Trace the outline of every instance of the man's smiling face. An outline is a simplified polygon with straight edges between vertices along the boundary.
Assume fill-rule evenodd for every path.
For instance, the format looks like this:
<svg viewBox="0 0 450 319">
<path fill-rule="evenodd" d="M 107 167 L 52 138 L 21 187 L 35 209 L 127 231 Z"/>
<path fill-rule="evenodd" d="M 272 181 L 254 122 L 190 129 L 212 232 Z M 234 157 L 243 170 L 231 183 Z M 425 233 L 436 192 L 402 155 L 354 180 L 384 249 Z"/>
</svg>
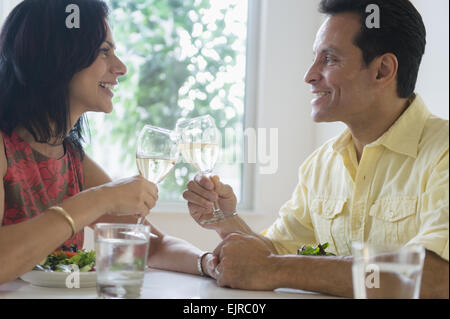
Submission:
<svg viewBox="0 0 450 319">
<path fill-rule="evenodd" d="M 354 13 L 341 13 L 328 17 L 317 33 L 313 48 L 314 54 L 314 61 L 305 76 L 305 82 L 311 85 L 311 90 L 315 96 L 312 102 L 312 117 L 315 122 L 326 122 L 341 121 L 345 123 L 358 118 L 367 111 L 373 98 L 370 89 L 371 77 L 373 77 L 369 69 L 365 67 L 361 49 L 354 44 L 354 40 L 361 27 L 360 17 Z"/>
</svg>

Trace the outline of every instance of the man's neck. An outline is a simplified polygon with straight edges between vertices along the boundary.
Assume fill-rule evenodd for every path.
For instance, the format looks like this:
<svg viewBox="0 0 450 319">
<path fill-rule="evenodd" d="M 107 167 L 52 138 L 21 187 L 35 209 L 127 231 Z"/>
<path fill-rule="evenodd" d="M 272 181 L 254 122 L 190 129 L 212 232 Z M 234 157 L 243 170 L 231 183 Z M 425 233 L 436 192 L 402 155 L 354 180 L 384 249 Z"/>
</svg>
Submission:
<svg viewBox="0 0 450 319">
<path fill-rule="evenodd" d="M 391 102 L 386 102 L 382 104 L 374 105 L 370 108 L 376 111 L 364 117 L 350 123 L 346 123 L 351 133 L 355 147 L 356 155 L 359 164 L 365 146 L 375 141 L 385 133 L 390 128 L 409 106 L 412 101 L 413 101 L 414 97 L 408 99 L 397 99 Z"/>
</svg>

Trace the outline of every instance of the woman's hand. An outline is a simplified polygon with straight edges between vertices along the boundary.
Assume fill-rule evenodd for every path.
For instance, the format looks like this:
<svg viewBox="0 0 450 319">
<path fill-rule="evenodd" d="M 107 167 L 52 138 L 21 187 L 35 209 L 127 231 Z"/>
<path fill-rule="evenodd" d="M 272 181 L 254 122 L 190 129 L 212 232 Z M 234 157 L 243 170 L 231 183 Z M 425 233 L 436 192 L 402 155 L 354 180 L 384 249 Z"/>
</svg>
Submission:
<svg viewBox="0 0 450 319">
<path fill-rule="evenodd" d="M 102 202 L 105 206 L 105 214 L 122 215 L 137 215 L 144 216 L 148 214 L 150 210 L 154 207 L 158 198 L 158 188 L 154 183 L 150 182 L 138 174 L 137 176 L 122 179 L 105 184 L 98 187 Z"/>
<path fill-rule="evenodd" d="M 216 256 L 212 253 L 207 253 L 204 257 L 202 261 L 202 268 L 205 274 L 212 278 L 216 279 L 217 275 L 215 271 L 215 270 L 218 265 L 218 257 Z"/>
<path fill-rule="evenodd" d="M 237 200 L 232 188 L 228 185 L 221 183 L 218 176 L 212 176 L 211 178 L 201 175 L 196 175 L 195 179 L 188 182 L 187 186 L 187 190 L 183 193 L 183 197 L 188 201 L 189 212 L 196 222 L 199 223 L 203 220 L 211 218 L 213 216 L 214 202 L 217 201 L 220 209 L 221 209 L 225 216 L 229 216 L 235 212 L 236 212 L 236 208 Z M 212 228 L 214 225 L 203 225 L 201 226 Z"/>
</svg>

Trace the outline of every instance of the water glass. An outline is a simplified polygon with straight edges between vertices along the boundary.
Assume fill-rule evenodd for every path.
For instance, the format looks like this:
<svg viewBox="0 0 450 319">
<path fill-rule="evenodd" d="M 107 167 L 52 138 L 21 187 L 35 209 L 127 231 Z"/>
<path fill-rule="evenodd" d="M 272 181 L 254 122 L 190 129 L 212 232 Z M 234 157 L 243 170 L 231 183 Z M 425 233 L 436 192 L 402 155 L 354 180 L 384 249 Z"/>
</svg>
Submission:
<svg viewBox="0 0 450 319">
<path fill-rule="evenodd" d="M 420 294 L 421 281 L 425 256 L 425 250 L 422 246 L 416 245 L 407 246 L 387 245 L 379 245 L 357 242 L 353 242 L 352 247 L 353 263 L 352 268 L 354 299 L 418 299 Z"/>
<path fill-rule="evenodd" d="M 142 287 L 148 254 L 149 244 L 150 230 L 149 226 L 140 224 L 124 224 L 100 223 L 95 225 L 94 233 L 95 241 L 96 261 L 97 283 L 97 293 L 99 298 L 140 298 Z"/>
</svg>

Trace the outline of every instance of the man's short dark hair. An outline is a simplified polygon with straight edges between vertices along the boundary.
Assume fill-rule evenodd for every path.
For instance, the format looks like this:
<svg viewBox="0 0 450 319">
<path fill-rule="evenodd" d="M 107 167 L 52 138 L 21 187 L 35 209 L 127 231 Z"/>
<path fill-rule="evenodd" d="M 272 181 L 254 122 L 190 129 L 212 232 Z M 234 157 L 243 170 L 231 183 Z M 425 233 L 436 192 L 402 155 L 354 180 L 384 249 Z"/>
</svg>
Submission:
<svg viewBox="0 0 450 319">
<path fill-rule="evenodd" d="M 399 64 L 397 78 L 397 92 L 399 97 L 404 98 L 409 98 L 414 91 L 417 79 L 420 63 L 425 50 L 426 40 L 426 31 L 420 14 L 409 0 L 321 0 L 319 8 L 319 12 L 329 15 L 333 15 L 348 12 L 353 12 L 358 14 L 361 18 L 361 28 L 354 40 L 354 44 L 362 50 L 364 63 L 367 65 L 376 57 L 386 53 L 393 53 L 397 58 Z M 366 11 L 366 7 L 372 4 L 379 6 L 380 20 L 379 28 L 368 28 L 366 25 L 366 17 L 372 13 Z"/>
</svg>

